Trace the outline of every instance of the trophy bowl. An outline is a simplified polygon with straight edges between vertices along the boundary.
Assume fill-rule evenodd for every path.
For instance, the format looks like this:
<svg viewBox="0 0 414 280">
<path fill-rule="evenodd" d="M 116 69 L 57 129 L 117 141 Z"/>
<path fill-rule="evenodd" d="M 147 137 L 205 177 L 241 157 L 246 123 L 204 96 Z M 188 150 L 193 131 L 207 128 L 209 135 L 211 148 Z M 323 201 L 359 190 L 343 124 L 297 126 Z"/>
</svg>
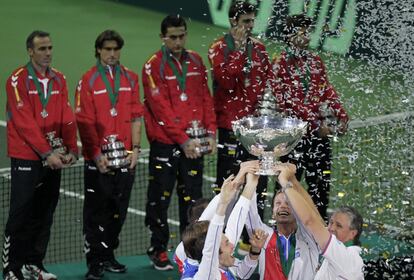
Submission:
<svg viewBox="0 0 414 280">
<path fill-rule="evenodd" d="M 287 154 L 295 147 L 306 132 L 307 127 L 307 123 L 296 118 L 279 116 L 274 116 L 245 117 L 232 122 L 233 131 L 240 142 L 248 151 L 251 154 L 259 157 L 260 165 L 260 169 L 257 175 L 277 175 L 277 173 L 273 171 L 273 167 L 279 157 Z"/>
</svg>

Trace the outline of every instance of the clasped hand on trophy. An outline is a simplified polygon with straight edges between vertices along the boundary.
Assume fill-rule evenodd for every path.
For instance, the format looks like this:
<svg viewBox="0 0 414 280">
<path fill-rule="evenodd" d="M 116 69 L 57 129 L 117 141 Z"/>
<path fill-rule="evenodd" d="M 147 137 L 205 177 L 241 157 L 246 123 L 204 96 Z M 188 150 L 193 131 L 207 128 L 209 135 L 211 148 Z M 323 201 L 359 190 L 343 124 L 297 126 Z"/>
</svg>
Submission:
<svg viewBox="0 0 414 280">
<path fill-rule="evenodd" d="M 183 146 L 183 150 L 187 158 L 194 159 L 201 157 L 203 155 L 202 151 L 206 149 L 203 147 L 200 139 L 196 138 L 195 139 L 191 139 Z M 211 152 L 208 153 L 211 154 L 215 153 L 216 149 L 216 145 L 215 140 L 213 137 L 207 137 L 209 148 L 207 149 Z"/>
<path fill-rule="evenodd" d="M 199 139 L 191 139 L 183 146 L 183 150 L 184 152 L 186 157 L 190 159 L 195 159 L 201 157 L 201 151 L 200 153 L 201 147 L 201 145 Z"/>
<path fill-rule="evenodd" d="M 95 163 L 100 173 L 106 173 L 109 171 L 108 164 L 109 166 L 109 161 L 106 156 L 101 154 L 95 161 Z"/>
<path fill-rule="evenodd" d="M 73 154 L 69 153 L 64 154 L 54 151 L 46 158 L 46 163 L 49 168 L 53 170 L 55 169 L 59 169 L 70 166 L 76 162 L 76 158 Z"/>
</svg>

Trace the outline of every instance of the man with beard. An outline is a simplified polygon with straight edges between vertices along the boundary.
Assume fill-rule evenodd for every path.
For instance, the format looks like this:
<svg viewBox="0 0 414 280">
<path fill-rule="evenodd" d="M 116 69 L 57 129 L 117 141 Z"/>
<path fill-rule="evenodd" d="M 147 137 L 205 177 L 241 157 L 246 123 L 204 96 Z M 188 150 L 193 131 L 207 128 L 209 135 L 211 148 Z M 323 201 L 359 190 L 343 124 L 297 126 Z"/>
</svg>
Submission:
<svg viewBox="0 0 414 280">
<path fill-rule="evenodd" d="M 228 33 L 214 42 L 210 47 L 208 55 L 212 70 L 214 98 L 218 130 L 218 152 L 216 186 L 221 186 L 224 179 L 238 171 L 239 163 L 252 159 L 251 155 L 241 146 L 232 131 L 232 121 L 236 120 L 254 113 L 258 103 L 258 96 L 262 95 L 265 89 L 267 81 L 271 82 L 274 78 L 271 65 L 264 44 L 252 36 L 252 30 L 254 26 L 256 6 L 244 1 L 236 1 L 231 6 L 228 14 L 231 27 Z M 260 215 L 263 216 L 263 209 L 267 182 L 266 177 L 260 177 L 257 189 Z M 245 245 L 249 241 L 246 233 L 241 244 L 244 249 L 249 249 Z M 214 191 L 219 192 L 219 187 Z"/>
<path fill-rule="evenodd" d="M 346 132 L 347 128 L 348 117 L 333 86 L 329 82 L 324 63 L 319 56 L 307 50 L 310 41 L 311 19 L 302 14 L 287 17 L 284 29 L 284 34 L 287 47 L 278 60 L 273 63 L 276 77 L 275 90 L 279 109 L 286 115 L 308 122 L 308 131 L 301 141 L 289 155 L 282 157 L 281 161 L 287 161 L 296 165 L 298 169 L 296 175 L 299 181 L 304 173 L 308 191 L 316 205 L 322 217 L 326 220 L 330 186 L 331 162 L 331 149 L 329 136 L 335 133 L 340 135 Z"/>
<path fill-rule="evenodd" d="M 119 33 L 113 30 L 106 30 L 97 36 L 95 43 L 95 56 L 97 60 L 96 65 L 89 69 L 82 77 L 78 85 L 76 93 L 76 117 L 83 147 L 82 152 L 85 159 L 84 172 L 84 190 L 85 196 L 83 212 L 83 229 L 85 241 L 84 248 L 88 269 L 86 279 L 97 280 L 103 278 L 104 270 L 115 273 L 124 273 L 128 268 L 116 260 L 114 252 L 119 244 L 119 235 L 126 218 L 131 191 L 135 177 L 135 169 L 140 151 L 141 119 L 143 112 L 138 90 L 138 75 L 120 64 L 121 50 L 124 44 L 124 40 Z M 126 158 L 112 159 L 115 154 L 123 154 Z M 111 146 L 111 152 L 105 152 L 105 147 Z M 124 149 L 114 148 L 115 145 Z"/>
<path fill-rule="evenodd" d="M 159 50 L 153 54 L 145 64 L 142 71 L 145 100 L 145 123 L 148 140 L 150 144 L 149 169 L 145 224 L 151 230 L 151 239 L 147 253 L 156 270 L 171 270 L 173 267 L 167 255 L 167 247 L 170 236 L 168 221 L 168 209 L 170 204 L 172 192 L 177 181 L 177 190 L 180 225 L 180 233 L 184 230 L 187 224 L 187 210 L 192 202 L 202 197 L 203 171 L 203 155 L 215 152 L 215 144 L 216 122 L 213 103 L 207 83 L 207 73 L 201 57 L 195 52 L 185 48 L 187 37 L 187 23 L 181 15 L 170 15 L 165 17 L 161 23 L 161 31 L 160 38 L 163 44 Z M 205 131 L 202 141 L 194 136 L 194 124 Z"/>
</svg>

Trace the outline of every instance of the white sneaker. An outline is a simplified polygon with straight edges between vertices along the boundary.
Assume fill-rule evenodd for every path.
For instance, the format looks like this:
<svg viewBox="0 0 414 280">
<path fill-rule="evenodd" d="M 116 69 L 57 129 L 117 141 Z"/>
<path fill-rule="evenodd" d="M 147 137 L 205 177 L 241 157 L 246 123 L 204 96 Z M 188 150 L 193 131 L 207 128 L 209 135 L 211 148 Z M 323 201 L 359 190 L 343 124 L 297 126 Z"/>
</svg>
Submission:
<svg viewBox="0 0 414 280">
<path fill-rule="evenodd" d="M 28 264 L 22 266 L 22 273 L 25 280 L 57 280 L 57 276 L 49 272 L 43 266 L 31 265 L 26 265 Z"/>
</svg>

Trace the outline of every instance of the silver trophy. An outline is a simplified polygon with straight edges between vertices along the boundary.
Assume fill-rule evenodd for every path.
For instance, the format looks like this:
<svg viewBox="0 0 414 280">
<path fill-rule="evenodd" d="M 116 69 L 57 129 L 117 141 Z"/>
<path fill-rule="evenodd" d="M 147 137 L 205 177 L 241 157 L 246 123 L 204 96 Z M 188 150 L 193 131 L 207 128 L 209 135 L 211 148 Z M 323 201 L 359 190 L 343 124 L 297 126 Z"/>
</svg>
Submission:
<svg viewBox="0 0 414 280">
<path fill-rule="evenodd" d="M 63 139 L 59 137 L 56 137 L 56 131 L 52 131 L 47 133 L 46 134 L 46 138 L 49 144 L 52 148 L 53 152 L 56 152 L 63 155 L 67 154 L 67 149 L 63 144 Z"/>
<path fill-rule="evenodd" d="M 186 131 L 187 135 L 192 139 L 198 139 L 200 143 L 201 147 L 199 151 L 202 155 L 207 154 L 211 152 L 211 148 L 208 139 L 207 130 L 200 125 L 200 121 L 198 120 L 192 120 L 194 121 L 190 121 L 190 126 Z"/>
<path fill-rule="evenodd" d="M 289 117 L 275 116 L 261 116 L 259 117 L 246 117 L 232 122 L 233 131 L 240 142 L 251 154 L 259 157 L 260 163 L 260 169 L 257 174 L 260 175 L 278 175 L 273 169 L 274 164 L 277 162 L 277 158 L 287 154 L 295 147 L 306 132 L 307 127 L 307 123 L 298 119 Z"/>
<path fill-rule="evenodd" d="M 51 147 L 53 151 L 53 152 L 58 153 L 62 155 L 67 155 L 68 153 L 68 151 L 66 147 L 63 143 L 63 139 L 59 137 L 56 137 L 56 131 L 52 131 L 47 133 L 46 133 L 45 137 Z M 46 160 L 43 161 L 43 166 L 47 166 L 48 164 Z M 65 164 L 66 162 L 64 161 L 63 163 Z"/>
<path fill-rule="evenodd" d="M 125 167 L 129 165 L 131 160 L 127 159 L 128 153 L 123 142 L 118 140 L 117 135 L 110 135 L 106 137 L 105 138 L 105 144 L 103 144 L 101 148 L 103 155 L 105 155 L 108 160 L 108 168 L 111 169 L 117 169 Z"/>
</svg>

